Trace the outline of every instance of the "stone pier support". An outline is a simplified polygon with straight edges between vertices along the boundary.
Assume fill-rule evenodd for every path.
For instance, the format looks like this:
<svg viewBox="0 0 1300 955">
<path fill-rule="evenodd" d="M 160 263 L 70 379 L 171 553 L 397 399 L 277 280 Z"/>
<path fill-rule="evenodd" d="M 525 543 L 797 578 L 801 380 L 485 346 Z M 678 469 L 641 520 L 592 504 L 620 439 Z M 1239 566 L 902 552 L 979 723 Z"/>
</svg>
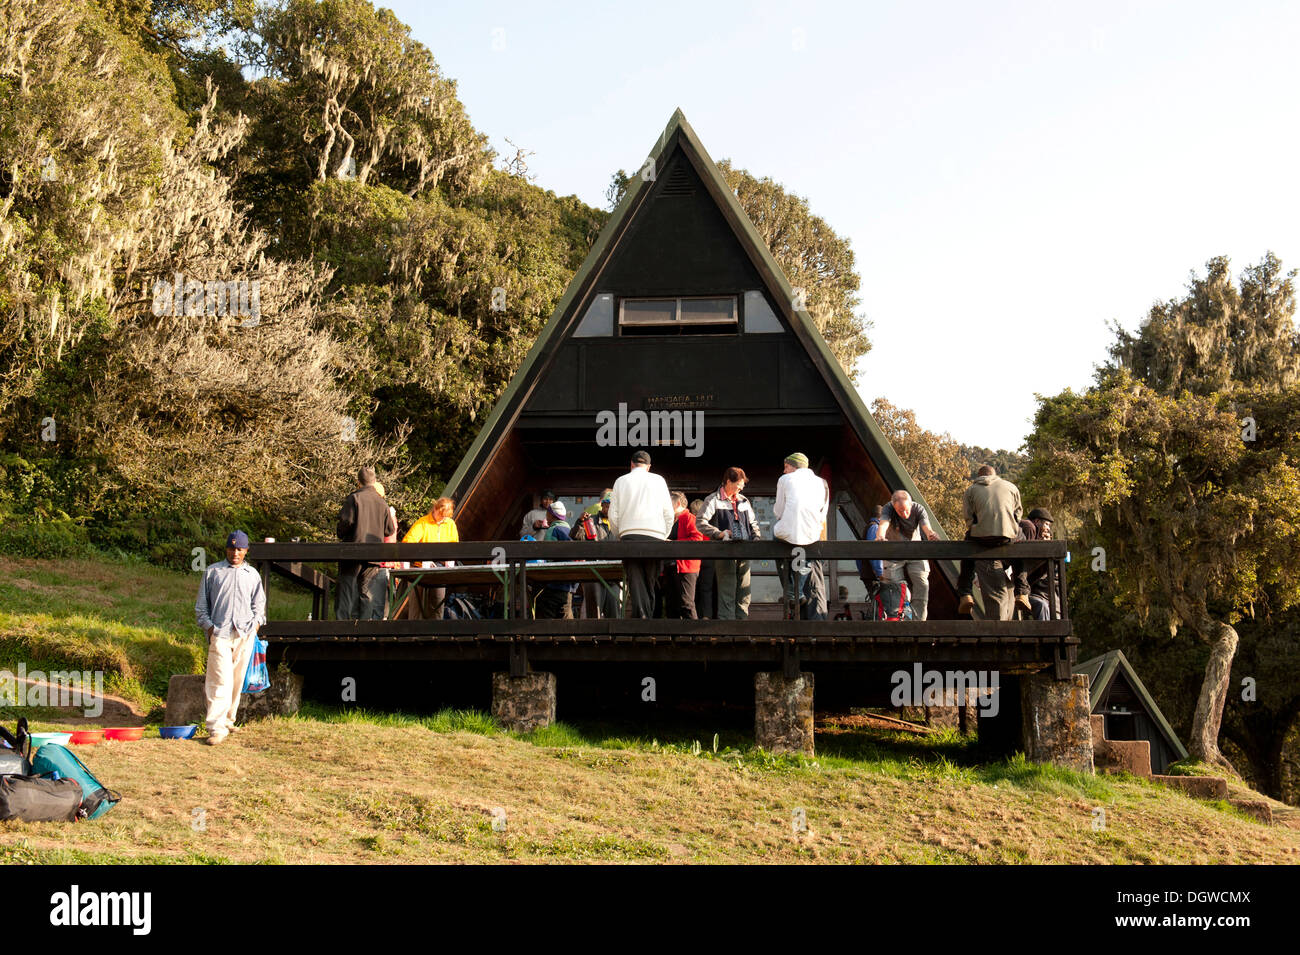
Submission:
<svg viewBox="0 0 1300 955">
<path fill-rule="evenodd" d="M 1049 671 L 1023 678 L 1021 683 L 1022 741 L 1026 758 L 1033 762 L 1048 763 L 1086 773 L 1094 773 L 1094 758 L 1090 714 L 1089 681 L 1085 674 L 1073 674 L 1069 680 L 1059 680 Z"/>
<path fill-rule="evenodd" d="M 304 677 L 293 673 L 286 668 L 277 668 L 271 672 L 271 686 L 260 694 L 242 694 L 235 721 L 241 725 L 250 720 L 276 716 L 296 715 L 301 706 Z M 204 724 L 206 715 L 205 676 L 201 674 L 175 674 L 169 680 L 164 723 L 169 726 Z"/>
<path fill-rule="evenodd" d="M 544 672 L 529 672 L 521 676 L 511 676 L 507 671 L 493 672 L 491 712 L 493 716 L 504 729 L 517 732 L 528 732 L 548 726 L 556 720 L 556 677 L 554 673 Z"/>
<path fill-rule="evenodd" d="M 814 752 L 814 676 L 810 673 L 800 673 L 791 679 L 779 672 L 760 672 L 755 675 L 755 697 L 756 711 L 755 740 L 757 745 L 772 753 L 797 753 L 812 756 Z"/>
</svg>

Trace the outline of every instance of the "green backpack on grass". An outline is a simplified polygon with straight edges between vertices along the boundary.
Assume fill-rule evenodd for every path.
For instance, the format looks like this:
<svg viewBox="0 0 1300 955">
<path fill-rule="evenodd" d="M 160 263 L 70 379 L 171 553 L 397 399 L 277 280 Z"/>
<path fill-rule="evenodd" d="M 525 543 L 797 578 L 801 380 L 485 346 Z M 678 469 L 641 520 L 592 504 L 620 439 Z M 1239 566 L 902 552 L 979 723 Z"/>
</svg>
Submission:
<svg viewBox="0 0 1300 955">
<path fill-rule="evenodd" d="M 31 761 L 32 774 L 40 776 L 56 771 L 61 777 L 75 780 L 81 787 L 83 797 L 81 807 L 87 819 L 95 819 L 107 812 L 120 801 L 120 794 L 109 790 L 100 783 L 74 753 L 62 745 L 47 744 L 38 749 Z"/>
</svg>

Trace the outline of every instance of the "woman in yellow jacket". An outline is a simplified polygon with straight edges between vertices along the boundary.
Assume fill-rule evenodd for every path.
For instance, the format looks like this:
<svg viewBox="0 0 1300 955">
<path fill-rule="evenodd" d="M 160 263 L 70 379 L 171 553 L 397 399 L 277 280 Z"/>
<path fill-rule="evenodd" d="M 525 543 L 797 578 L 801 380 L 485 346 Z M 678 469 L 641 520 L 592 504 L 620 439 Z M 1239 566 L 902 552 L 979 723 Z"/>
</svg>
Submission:
<svg viewBox="0 0 1300 955">
<path fill-rule="evenodd" d="M 422 517 L 412 526 L 403 539 L 403 543 L 442 543 L 459 541 L 457 526 L 453 518 L 454 502 L 451 498 L 443 497 L 435 501 L 428 514 Z M 411 619 L 443 619 L 444 607 L 446 596 L 446 587 L 417 587 L 417 592 L 408 604 Z M 451 566 L 453 562 L 431 562 L 427 566 Z"/>
</svg>

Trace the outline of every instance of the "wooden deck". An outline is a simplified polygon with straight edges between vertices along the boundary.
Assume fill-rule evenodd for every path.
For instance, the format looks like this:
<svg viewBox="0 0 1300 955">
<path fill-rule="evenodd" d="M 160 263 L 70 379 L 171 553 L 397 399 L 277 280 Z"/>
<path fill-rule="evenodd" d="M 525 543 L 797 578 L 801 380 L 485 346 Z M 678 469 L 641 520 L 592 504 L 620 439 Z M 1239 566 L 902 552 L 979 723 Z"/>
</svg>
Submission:
<svg viewBox="0 0 1300 955">
<path fill-rule="evenodd" d="M 527 562 L 558 558 L 574 569 L 571 561 L 694 557 L 755 560 L 791 557 L 791 548 L 780 542 L 534 542 L 498 541 L 449 544 L 254 544 L 248 556 L 269 582 L 269 566 L 315 562 L 451 560 L 490 567 L 490 575 L 508 590 L 507 618 L 471 620 L 275 620 L 263 629 L 272 661 L 496 661 L 521 674 L 531 662 L 578 661 L 750 662 L 794 672 L 809 664 L 918 662 L 985 665 L 1023 671 L 1052 667 L 1058 678 L 1067 679 L 1078 652 L 1068 616 L 1068 594 L 1063 591 L 1060 618 L 1045 621 L 1021 620 L 930 619 L 925 621 L 816 621 L 750 618 L 746 620 L 534 620 L 527 616 L 527 581 L 554 577 L 554 566 Z M 1049 559 L 1053 578 L 1062 576 L 1068 547 L 1065 541 L 1027 542 L 987 549 L 965 542 L 878 542 L 836 541 L 815 543 L 803 549 L 806 560 L 1012 558 Z"/>
</svg>

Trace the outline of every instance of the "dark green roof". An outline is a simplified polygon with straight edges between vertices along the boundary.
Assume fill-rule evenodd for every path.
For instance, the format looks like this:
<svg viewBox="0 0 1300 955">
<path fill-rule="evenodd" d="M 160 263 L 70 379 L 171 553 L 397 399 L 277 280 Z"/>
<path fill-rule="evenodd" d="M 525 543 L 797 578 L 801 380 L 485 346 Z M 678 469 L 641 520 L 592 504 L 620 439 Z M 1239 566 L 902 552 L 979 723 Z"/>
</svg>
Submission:
<svg viewBox="0 0 1300 955">
<path fill-rule="evenodd" d="M 1087 674 L 1090 681 L 1090 711 L 1095 713 L 1105 695 L 1106 690 L 1117 673 L 1122 672 L 1154 722 L 1179 759 L 1188 758 L 1188 752 L 1177 736 L 1147 689 L 1121 650 L 1116 649 L 1078 664 L 1073 668 L 1074 674 Z"/>
</svg>

